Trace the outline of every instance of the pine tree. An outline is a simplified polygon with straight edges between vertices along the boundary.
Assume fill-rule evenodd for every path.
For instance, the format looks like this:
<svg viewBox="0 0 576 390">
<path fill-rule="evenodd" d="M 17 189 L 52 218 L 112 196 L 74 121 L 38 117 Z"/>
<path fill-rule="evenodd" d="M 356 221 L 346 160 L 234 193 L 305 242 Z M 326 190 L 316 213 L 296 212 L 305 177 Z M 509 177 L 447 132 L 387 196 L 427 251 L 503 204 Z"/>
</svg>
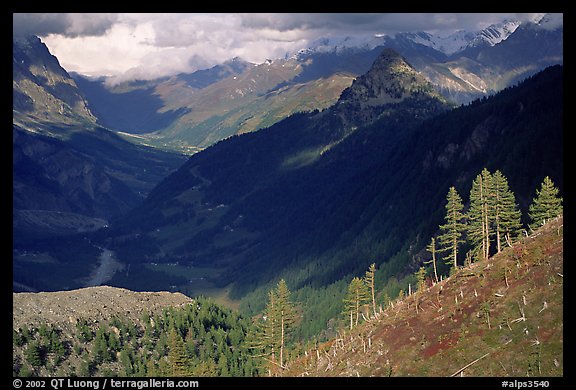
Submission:
<svg viewBox="0 0 576 390">
<path fill-rule="evenodd" d="M 25 352 L 25 357 L 27 361 L 31 366 L 36 367 L 41 367 L 44 363 L 42 348 L 37 341 L 32 341 L 28 346 Z"/>
<path fill-rule="evenodd" d="M 475 248 L 476 255 L 478 259 L 488 259 L 490 246 L 490 227 L 492 219 L 492 209 L 493 203 L 492 198 L 492 176 L 485 167 L 472 183 L 472 187 L 470 193 L 470 206 L 467 215 L 468 222 L 467 229 L 467 234 L 469 239 Z"/>
<path fill-rule="evenodd" d="M 514 240 L 518 235 L 522 226 L 521 221 L 521 213 L 517 206 L 514 194 L 509 188 L 507 179 L 498 169 L 493 176 L 493 187 L 494 193 L 493 218 L 496 240 L 497 252 L 500 253 L 502 249 L 502 236 L 510 246 Z"/>
<path fill-rule="evenodd" d="M 293 304 L 290 300 L 290 292 L 283 278 L 278 284 L 276 289 L 270 290 L 268 294 L 268 301 L 263 313 L 261 321 L 257 323 L 255 328 L 247 336 L 247 344 L 249 349 L 255 351 L 257 357 L 260 357 L 273 365 L 269 370 L 270 376 L 277 367 L 284 368 L 284 355 L 288 333 L 292 330 L 296 320 L 296 310 Z"/>
<path fill-rule="evenodd" d="M 559 191 L 554 185 L 551 179 L 546 175 L 541 185 L 541 189 L 536 191 L 536 196 L 529 208 L 529 215 L 533 224 L 537 226 L 540 226 L 559 215 L 563 212 L 562 198 L 557 196 Z"/>
<path fill-rule="evenodd" d="M 376 310 L 375 287 L 375 280 L 376 264 L 372 263 L 369 267 L 368 271 L 366 271 L 365 280 L 367 286 L 369 290 L 370 296 L 371 294 L 372 307 L 375 318 L 377 314 Z"/>
<path fill-rule="evenodd" d="M 354 277 L 348 286 L 348 290 L 346 295 L 344 299 L 344 314 L 350 318 L 350 329 L 352 329 L 354 325 L 358 325 L 359 321 L 360 311 L 361 307 L 368 301 L 368 291 L 365 284 L 363 280 L 357 277 Z"/>
<path fill-rule="evenodd" d="M 455 269 L 457 266 L 457 261 L 458 247 L 463 241 L 462 237 L 465 226 L 463 222 L 462 223 L 464 216 L 462 212 L 463 208 L 462 200 L 455 188 L 456 187 L 451 187 L 448 193 L 446 207 L 445 224 L 440 226 L 440 230 L 443 232 L 438 238 L 441 247 L 440 247 L 439 251 L 446 252 L 445 258 L 448 263 L 452 263 Z"/>
<path fill-rule="evenodd" d="M 281 279 L 277 286 L 276 292 L 277 306 L 276 305 L 277 312 L 277 322 L 279 326 L 280 340 L 279 349 L 280 347 L 279 363 L 282 368 L 284 365 L 284 353 L 288 334 L 292 329 L 296 320 L 296 311 L 294 306 L 290 299 L 291 294 L 284 279 Z"/>
<path fill-rule="evenodd" d="M 420 267 L 416 272 L 415 275 L 417 282 L 417 291 L 421 291 L 425 288 L 426 282 L 425 284 L 426 270 L 424 267 Z"/>
<path fill-rule="evenodd" d="M 438 283 L 438 279 L 436 261 L 436 244 L 434 236 L 433 238 L 432 236 L 430 244 L 426 247 L 426 250 L 431 253 L 432 257 L 432 259 L 428 261 L 425 261 L 424 264 L 428 264 L 432 263 L 433 265 L 433 269 L 434 273 L 435 283 Z"/>
<path fill-rule="evenodd" d="M 186 352 L 185 346 L 181 336 L 174 327 L 171 327 L 168 337 L 168 345 L 169 349 L 168 354 L 168 358 L 170 370 L 170 375 L 178 377 L 190 376 L 191 372 L 190 361 Z"/>
</svg>

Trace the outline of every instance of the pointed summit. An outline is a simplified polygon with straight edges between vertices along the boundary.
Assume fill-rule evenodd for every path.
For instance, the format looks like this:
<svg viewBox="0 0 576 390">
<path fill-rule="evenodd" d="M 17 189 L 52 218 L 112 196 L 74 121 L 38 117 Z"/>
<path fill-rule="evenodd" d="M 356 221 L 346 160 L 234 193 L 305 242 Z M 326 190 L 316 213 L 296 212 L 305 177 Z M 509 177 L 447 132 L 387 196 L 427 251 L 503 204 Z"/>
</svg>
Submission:
<svg viewBox="0 0 576 390">
<path fill-rule="evenodd" d="M 423 115 L 425 111 L 429 114 L 439 109 L 444 109 L 448 107 L 446 100 L 434 89 L 433 85 L 420 74 L 400 55 L 395 50 L 387 48 L 376 59 L 368 72 L 354 80 L 351 86 L 343 91 L 338 102 L 334 107 L 346 128 L 354 128 L 371 123 L 385 113 L 395 110 L 398 103 L 406 103 L 405 108 L 409 106 L 418 106 L 427 108 L 419 114 Z"/>
<path fill-rule="evenodd" d="M 395 50 L 387 48 L 383 50 L 379 57 L 375 60 L 370 70 L 365 74 L 357 78 L 350 87 L 343 91 L 339 100 L 339 104 L 355 104 L 359 103 L 363 106 L 379 106 L 391 103 L 397 103 L 409 97 L 417 97 L 421 95 L 437 98 L 443 100 L 430 83 L 422 76 L 399 54 Z"/>
</svg>

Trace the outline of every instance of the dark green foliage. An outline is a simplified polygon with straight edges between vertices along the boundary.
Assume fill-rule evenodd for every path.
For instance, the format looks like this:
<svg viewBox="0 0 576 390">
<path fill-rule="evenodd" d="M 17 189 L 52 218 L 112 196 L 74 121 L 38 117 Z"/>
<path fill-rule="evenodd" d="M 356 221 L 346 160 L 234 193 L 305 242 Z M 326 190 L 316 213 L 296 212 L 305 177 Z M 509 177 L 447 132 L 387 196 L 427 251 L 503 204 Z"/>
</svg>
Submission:
<svg viewBox="0 0 576 390">
<path fill-rule="evenodd" d="M 90 325 L 84 320 L 79 320 L 75 328 L 74 348 L 60 336 L 61 332 L 49 326 L 41 325 L 38 330 L 25 336 L 26 332 L 21 330 L 13 330 L 13 341 L 15 345 L 23 346 L 25 364 L 19 368 L 20 373 L 26 367 L 48 367 L 47 362 L 52 361 L 52 369 L 55 369 L 72 354 L 80 356 L 81 360 L 75 370 L 79 376 L 107 375 L 122 376 L 178 376 L 182 375 L 241 376 L 256 376 L 259 372 L 249 351 L 244 348 L 245 339 L 252 326 L 250 321 L 241 317 L 238 313 L 221 307 L 204 298 L 197 298 L 194 303 L 182 308 L 165 309 L 161 315 L 144 316 L 145 321 L 140 325 L 117 316 L 104 323 Z"/>
<path fill-rule="evenodd" d="M 80 342 L 85 343 L 92 341 L 94 334 L 92 330 L 88 325 L 86 320 L 77 320 L 76 326 L 77 334 L 77 338 L 78 338 Z"/>
<path fill-rule="evenodd" d="M 521 218 L 521 212 L 518 208 L 515 195 L 509 188 L 507 178 L 498 170 L 493 174 L 494 205 L 493 209 L 494 217 L 494 226 L 496 238 L 497 251 L 500 252 L 504 242 L 511 246 L 519 234 L 522 227 Z"/>
<path fill-rule="evenodd" d="M 546 176 L 543 181 L 539 190 L 536 190 L 536 196 L 530 206 L 529 213 L 532 224 L 537 227 L 561 214 L 563 209 L 562 204 L 562 198 L 558 196 L 559 190 L 555 186 L 550 177 Z"/>
<path fill-rule="evenodd" d="M 441 225 L 440 229 L 442 233 L 438 238 L 441 248 L 439 251 L 445 252 L 445 258 L 447 263 L 451 263 L 453 268 L 458 268 L 458 248 L 463 241 L 463 237 L 465 226 L 463 222 L 464 217 L 462 199 L 454 187 L 450 187 L 446 200 L 445 212 L 445 224 Z"/>
<path fill-rule="evenodd" d="M 34 342 L 29 343 L 27 348 L 25 352 L 25 357 L 27 362 L 33 367 L 39 367 L 45 364 L 45 351 L 43 347 L 36 341 L 32 341 Z"/>
<path fill-rule="evenodd" d="M 27 337 L 24 335 L 22 331 L 17 331 L 13 329 L 13 344 L 19 347 L 21 347 L 27 343 L 28 341 Z"/>
</svg>

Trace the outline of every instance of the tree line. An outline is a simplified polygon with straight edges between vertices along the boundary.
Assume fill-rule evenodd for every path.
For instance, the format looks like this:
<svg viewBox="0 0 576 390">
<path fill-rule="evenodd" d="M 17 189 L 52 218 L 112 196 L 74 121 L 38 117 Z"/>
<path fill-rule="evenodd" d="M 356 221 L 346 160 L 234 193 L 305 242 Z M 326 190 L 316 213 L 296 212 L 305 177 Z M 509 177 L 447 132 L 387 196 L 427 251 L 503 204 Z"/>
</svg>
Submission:
<svg viewBox="0 0 576 390">
<path fill-rule="evenodd" d="M 440 257 L 453 268 L 457 268 L 461 265 L 459 248 L 464 244 L 469 248 L 464 264 L 487 259 L 494 253 L 501 252 L 505 245 L 511 246 L 522 233 L 521 213 L 505 176 L 499 171 L 492 173 L 485 168 L 473 181 L 470 193 L 468 209 L 464 212 L 464 204 L 455 187 L 451 187 L 446 198 L 446 206 L 445 223 L 439 226 L 439 236 L 432 238 L 426 249 L 431 255 L 431 259 L 423 262 L 423 265 L 431 265 L 434 281 L 439 282 L 437 263 Z M 267 302 L 263 311 L 255 320 L 255 324 L 246 337 L 246 348 L 251 351 L 251 357 L 259 360 L 260 372 L 272 376 L 278 375 L 286 368 L 289 347 L 296 348 L 289 337 L 298 325 L 301 317 L 301 309 L 291 300 L 291 293 L 284 279 L 281 279 L 276 286 L 268 292 Z M 382 305 L 377 303 L 376 263 L 372 263 L 363 277 L 353 277 L 348 286 L 342 302 L 342 314 L 350 331 L 362 321 L 370 317 L 375 318 L 382 312 Z M 562 213 L 562 198 L 558 197 L 558 190 L 549 177 L 546 176 L 529 209 L 530 229 L 537 227 Z M 415 273 L 415 290 L 423 290 L 426 285 L 428 270 L 422 265 Z M 401 288 L 397 298 L 402 299 L 406 292 Z M 412 294 L 412 287 L 409 283 L 407 293 Z M 386 301 L 391 302 L 390 298 L 385 296 Z"/>
<path fill-rule="evenodd" d="M 514 193 L 509 188 L 507 178 L 498 170 L 492 173 L 485 167 L 473 181 L 469 197 L 469 203 L 466 211 L 463 201 L 454 186 L 450 187 L 446 199 L 444 223 L 439 226 L 439 236 L 431 238 L 425 250 L 431 255 L 414 274 L 415 290 L 422 290 L 426 285 L 426 279 L 430 271 L 433 282 L 439 282 L 439 261 L 443 260 L 452 270 L 464 265 L 468 265 L 474 261 L 486 260 L 495 253 L 501 252 L 505 245 L 510 246 L 523 234 L 528 234 L 521 221 L 521 212 L 516 202 Z M 375 278 L 376 266 L 374 262 L 369 268 L 364 278 L 354 277 L 349 284 L 343 303 L 343 313 L 350 329 L 357 325 L 365 314 L 369 316 L 371 311 L 376 318 L 378 314 L 375 297 Z M 563 213 L 562 198 L 558 196 L 558 190 L 548 175 L 537 190 L 528 214 L 530 221 L 527 229 L 532 230 Z M 462 263 L 461 247 L 469 248 Z M 397 298 L 402 299 L 406 292 L 401 288 Z M 412 285 L 408 283 L 408 294 L 412 294 Z M 429 264 L 433 267 L 429 270 L 423 266 Z M 390 298 L 385 295 L 385 301 L 391 302 Z"/>
<path fill-rule="evenodd" d="M 436 252 L 444 253 L 443 259 L 449 263 L 456 269 L 459 265 L 459 250 L 464 244 L 470 248 L 466 253 L 465 264 L 477 260 L 487 260 L 493 252 L 500 253 L 505 245 L 511 246 L 525 230 L 521 222 L 521 212 L 516 202 L 515 194 L 509 189 L 507 178 L 499 171 L 492 173 L 485 167 L 473 181 L 469 196 L 469 203 L 468 210 L 464 212 L 464 205 L 461 197 L 453 186 L 449 189 L 446 199 L 444 224 L 439 226 L 440 234 L 437 239 L 432 238 L 428 247 L 433 256 L 434 263 Z M 541 226 L 547 221 L 562 213 L 562 198 L 558 196 L 558 190 L 548 176 L 543 179 L 540 190 L 536 189 L 536 196 L 529 207 L 530 229 Z M 438 248 L 435 247 L 438 240 Z"/>
</svg>

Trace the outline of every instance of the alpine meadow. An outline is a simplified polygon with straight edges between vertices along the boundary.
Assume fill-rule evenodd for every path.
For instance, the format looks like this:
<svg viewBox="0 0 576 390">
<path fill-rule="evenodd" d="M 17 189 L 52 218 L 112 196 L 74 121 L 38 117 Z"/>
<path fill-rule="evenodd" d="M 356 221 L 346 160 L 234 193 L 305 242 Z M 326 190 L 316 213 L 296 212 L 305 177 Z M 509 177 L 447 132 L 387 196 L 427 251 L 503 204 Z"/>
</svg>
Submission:
<svg viewBox="0 0 576 390">
<path fill-rule="evenodd" d="M 90 24 L 86 14 L 13 14 L 13 236 L 13 333 L 12 376 L 17 377 L 130 377 L 134 378 L 217 377 L 380 377 L 384 385 L 393 377 L 498 377 L 497 386 L 514 377 L 546 388 L 564 378 L 563 324 L 564 140 L 563 14 L 92 14 Z M 96 52 L 102 56 L 85 65 L 83 58 Z"/>
</svg>

